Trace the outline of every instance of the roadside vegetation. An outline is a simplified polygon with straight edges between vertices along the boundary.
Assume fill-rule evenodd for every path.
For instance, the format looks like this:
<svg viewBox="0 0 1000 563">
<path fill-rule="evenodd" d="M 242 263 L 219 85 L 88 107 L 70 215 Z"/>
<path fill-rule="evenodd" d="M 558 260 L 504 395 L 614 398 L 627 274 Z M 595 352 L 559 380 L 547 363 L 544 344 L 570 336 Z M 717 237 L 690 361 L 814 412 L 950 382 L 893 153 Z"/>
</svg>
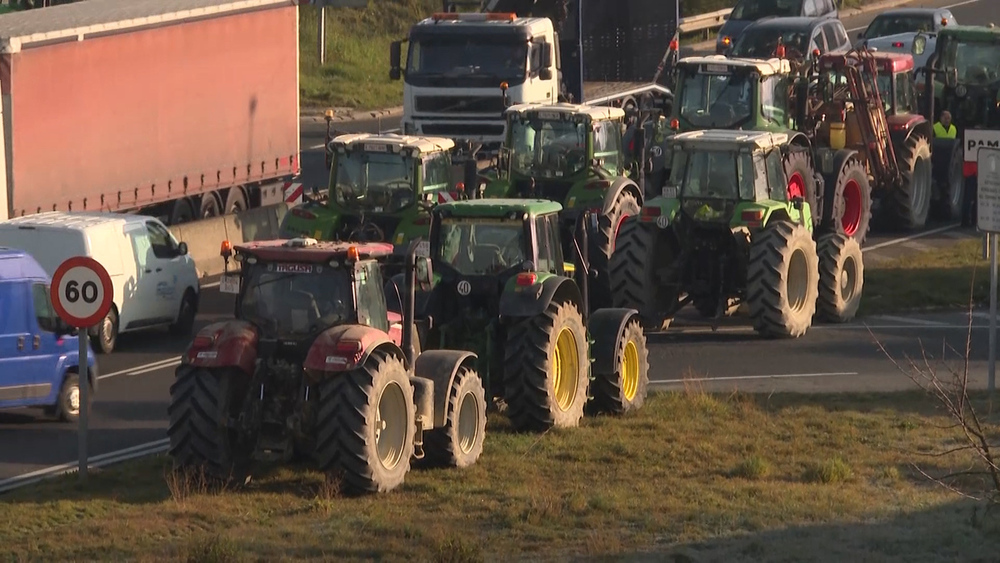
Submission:
<svg viewBox="0 0 1000 563">
<path fill-rule="evenodd" d="M 478 464 L 466 470 L 413 470 L 400 489 L 382 497 L 342 498 L 334 484 L 303 468 L 283 468 L 257 478 L 246 490 L 211 491 L 196 478 L 174 476 L 165 457 L 146 459 L 93 473 L 87 487 L 80 487 L 74 475 L 0 496 L 0 544 L 10 560 L 72 560 L 117 559 L 200 561 L 269 561 L 293 559 L 462 561 L 614 556 L 663 561 L 738 560 L 897 560 L 902 561 L 989 560 L 1000 550 L 1000 521 L 995 511 L 985 512 L 988 501 L 968 500 L 927 478 L 977 468 L 977 456 L 970 450 L 934 455 L 964 441 L 938 403 L 920 391 L 890 395 L 710 395 L 693 385 L 685 391 L 651 395 L 645 408 L 630 417 L 587 419 L 581 428 L 538 435 L 513 433 L 501 415 L 491 417 L 485 453 Z M 991 487 L 982 476 L 964 473 L 944 482 L 961 492 L 979 493 Z M 987 433 L 997 436 L 999 422 L 973 395 Z"/>
</svg>

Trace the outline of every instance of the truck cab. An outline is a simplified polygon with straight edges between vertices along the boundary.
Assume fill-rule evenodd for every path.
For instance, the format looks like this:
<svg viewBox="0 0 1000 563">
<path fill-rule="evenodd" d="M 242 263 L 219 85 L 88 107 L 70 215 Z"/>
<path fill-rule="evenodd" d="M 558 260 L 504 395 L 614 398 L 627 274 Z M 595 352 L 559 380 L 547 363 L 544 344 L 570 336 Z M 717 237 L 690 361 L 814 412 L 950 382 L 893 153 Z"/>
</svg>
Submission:
<svg viewBox="0 0 1000 563">
<path fill-rule="evenodd" d="M 24 407 L 42 407 L 47 415 L 53 415 L 66 422 L 76 422 L 80 412 L 79 373 L 79 342 L 74 330 L 67 326 L 56 313 L 50 298 L 50 280 L 45 271 L 33 257 L 22 250 L 0 247 L 0 332 L 0 409 Z M 94 353 L 88 348 L 88 375 L 92 390 L 96 391 L 98 378 Z"/>
</svg>

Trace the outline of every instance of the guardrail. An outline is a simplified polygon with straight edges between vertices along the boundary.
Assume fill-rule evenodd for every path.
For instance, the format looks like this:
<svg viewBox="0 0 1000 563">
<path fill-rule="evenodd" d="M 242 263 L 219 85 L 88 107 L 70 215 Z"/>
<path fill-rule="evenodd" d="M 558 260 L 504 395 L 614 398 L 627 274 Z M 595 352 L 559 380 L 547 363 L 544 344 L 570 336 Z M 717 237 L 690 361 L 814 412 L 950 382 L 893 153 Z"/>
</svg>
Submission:
<svg viewBox="0 0 1000 563">
<path fill-rule="evenodd" d="M 720 10 L 713 12 L 680 18 L 678 28 L 681 33 L 690 33 L 699 31 L 703 31 L 705 40 L 708 40 L 710 31 L 715 28 L 721 27 L 726 20 L 726 17 L 732 12 L 732 8 Z"/>
</svg>

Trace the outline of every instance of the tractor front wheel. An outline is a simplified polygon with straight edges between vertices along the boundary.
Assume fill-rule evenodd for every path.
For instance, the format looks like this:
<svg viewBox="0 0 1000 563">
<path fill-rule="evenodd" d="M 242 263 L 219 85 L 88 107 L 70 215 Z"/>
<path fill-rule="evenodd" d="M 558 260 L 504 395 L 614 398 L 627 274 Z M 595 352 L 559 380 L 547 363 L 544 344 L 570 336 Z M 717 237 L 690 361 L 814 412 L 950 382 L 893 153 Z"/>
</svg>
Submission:
<svg viewBox="0 0 1000 563">
<path fill-rule="evenodd" d="M 899 190 L 892 192 L 890 203 L 887 207 L 898 226 L 907 231 L 922 228 L 926 223 L 929 213 L 933 187 L 931 148 L 929 138 L 920 134 L 912 134 L 899 151 L 898 161 L 903 180 Z"/>
<path fill-rule="evenodd" d="M 413 390 L 403 363 L 398 357 L 379 351 L 371 353 L 363 365 L 347 373 L 329 375 L 320 383 L 315 457 L 320 470 L 340 477 L 342 491 L 348 494 L 383 493 L 394 489 L 403 483 L 413 455 L 416 416 Z"/>
<path fill-rule="evenodd" d="M 576 305 L 568 301 L 552 301 L 543 313 L 521 321 L 510 330 L 505 349 L 505 399 L 508 417 L 517 431 L 544 431 L 554 427 L 576 427 L 583 416 L 588 397 L 590 365 L 586 328 L 581 314 Z"/>
<path fill-rule="evenodd" d="M 837 323 L 847 322 L 854 318 L 861 302 L 863 286 L 863 257 L 861 248 L 857 241 L 835 233 L 829 233 L 821 237 L 816 245 L 819 258 L 820 284 L 817 311 L 819 320 Z"/>
<path fill-rule="evenodd" d="M 787 196 L 789 200 L 798 197 L 803 199 L 809 206 L 814 222 L 819 218 L 816 196 L 817 193 L 815 171 L 806 148 L 791 147 L 782 160 L 786 177 L 788 181 Z"/>
<path fill-rule="evenodd" d="M 485 390 L 477 371 L 462 367 L 455 376 L 449 392 L 447 407 L 446 423 L 444 427 L 431 430 L 424 435 L 424 448 L 428 465 L 437 466 L 467 467 L 473 465 L 482 454 L 486 430 L 486 405 Z"/>
<path fill-rule="evenodd" d="M 622 227 L 616 252 L 612 257 L 609 270 L 612 284 L 613 307 L 634 308 L 639 312 L 644 328 L 649 331 L 663 330 L 669 326 L 670 318 L 663 318 L 662 311 L 676 303 L 678 298 L 677 290 L 666 283 L 659 283 L 656 274 L 656 268 L 672 265 L 676 255 L 668 240 L 659 233 L 657 227 L 652 224 L 641 223 L 634 217 L 626 220 Z"/>
<path fill-rule="evenodd" d="M 816 244 L 805 226 L 784 221 L 779 221 L 769 225 L 752 241 L 748 269 L 748 284 L 747 289 L 749 312 L 755 331 L 766 337 L 798 337 L 803 335 L 811 325 L 817 306 L 819 279 L 819 271 Z"/>
<path fill-rule="evenodd" d="M 639 202 L 635 195 L 628 191 L 622 191 L 606 214 L 598 215 L 598 227 L 596 231 L 590 253 L 590 268 L 597 272 L 597 283 L 591 284 L 590 291 L 591 310 L 611 306 L 613 295 L 612 283 L 609 274 L 610 262 L 613 258 L 624 223 L 628 217 L 637 217 L 641 210 Z"/>
<path fill-rule="evenodd" d="M 634 317 L 625 325 L 616 347 L 616 358 L 611 363 L 615 369 L 609 373 L 595 373 L 593 396 L 590 406 L 593 413 L 623 414 L 641 408 L 646 397 L 649 379 L 648 374 L 649 367 L 647 342 L 641 325 L 638 319 Z"/>
<path fill-rule="evenodd" d="M 834 231 L 855 239 L 861 244 L 866 237 L 870 227 L 872 211 L 872 202 L 871 187 L 866 169 L 861 161 L 855 157 L 850 157 L 840 170 L 838 175 L 833 182 L 832 202 L 824 212 L 825 222 L 831 225 Z"/>
</svg>

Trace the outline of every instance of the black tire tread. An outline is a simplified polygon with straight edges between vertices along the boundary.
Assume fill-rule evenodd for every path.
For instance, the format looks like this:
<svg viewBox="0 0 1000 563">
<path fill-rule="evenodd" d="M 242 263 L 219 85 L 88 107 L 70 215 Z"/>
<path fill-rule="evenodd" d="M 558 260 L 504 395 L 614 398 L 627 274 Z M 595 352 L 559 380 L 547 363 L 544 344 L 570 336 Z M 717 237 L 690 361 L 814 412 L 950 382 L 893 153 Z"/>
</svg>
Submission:
<svg viewBox="0 0 1000 563">
<path fill-rule="evenodd" d="M 614 295 L 613 285 L 609 273 L 610 266 L 617 249 L 617 240 L 614 235 L 620 216 L 625 212 L 628 216 L 635 217 L 641 212 L 639 201 L 631 191 L 623 190 L 607 213 L 598 216 L 598 228 L 591 242 L 590 257 L 590 269 L 598 273 L 597 277 L 598 283 L 591 284 L 591 309 L 610 306 Z"/>
<path fill-rule="evenodd" d="M 456 374 L 454 382 L 451 387 L 447 404 L 446 425 L 424 433 L 425 464 L 434 467 L 467 467 L 473 465 L 482 454 L 486 428 L 486 403 L 485 390 L 477 371 L 462 366 Z M 459 397 L 470 385 L 480 406 L 479 433 L 480 438 L 468 454 L 461 452 L 457 426 L 458 418 Z"/>
<path fill-rule="evenodd" d="M 810 153 L 805 147 L 799 147 L 792 145 L 783 156 L 782 162 L 786 178 L 790 180 L 794 172 L 799 171 L 804 178 L 805 201 L 809 206 L 813 219 L 814 225 L 819 223 L 822 216 L 817 199 L 818 195 L 816 173 Z M 790 193 L 785 195 L 790 198 Z"/>
<path fill-rule="evenodd" d="M 856 156 L 852 156 L 844 163 L 837 177 L 833 179 L 833 200 L 828 212 L 824 211 L 825 222 L 832 223 L 833 231 L 845 235 L 841 220 L 846 210 L 843 192 L 848 179 L 852 176 L 859 182 L 862 194 L 862 214 L 857 232 L 852 236 L 862 244 L 867 237 L 871 227 L 872 219 L 872 191 L 867 172 L 863 164 Z"/>
<path fill-rule="evenodd" d="M 747 300 L 754 330 L 763 336 L 770 337 L 794 338 L 805 334 L 814 315 L 818 296 L 818 259 L 815 249 L 815 243 L 806 227 L 785 221 L 779 221 L 770 224 L 752 240 L 748 267 Z M 794 245 L 801 245 L 809 249 L 807 254 L 813 279 L 807 286 L 809 292 L 803 310 L 796 312 L 789 311 L 787 305 L 787 286 L 785 256 L 787 249 Z"/>
<path fill-rule="evenodd" d="M 932 192 L 925 195 L 927 208 L 921 211 L 913 209 L 912 196 L 915 185 L 913 178 L 913 173 L 918 155 L 923 154 L 930 167 L 931 147 L 930 141 L 924 134 L 912 134 L 899 149 L 897 157 L 903 182 L 899 189 L 892 191 L 889 208 L 892 214 L 892 219 L 901 229 L 912 230 L 922 228 L 926 223 L 929 213 Z M 933 183 L 929 181 L 926 190 L 933 190 Z"/>
<path fill-rule="evenodd" d="M 618 415 L 637 410 L 643 406 L 648 390 L 649 375 L 648 347 L 641 323 L 633 317 L 626 325 L 617 347 L 619 356 L 624 353 L 626 343 L 630 340 L 636 340 L 640 365 L 639 381 L 635 396 L 630 402 L 624 397 L 622 375 L 619 369 L 609 374 L 596 374 L 592 384 L 592 392 L 591 409 L 595 414 L 604 413 Z M 616 369 L 621 362 L 615 362 Z"/>
<path fill-rule="evenodd" d="M 657 234 L 653 225 L 641 223 L 635 218 L 628 218 L 622 226 L 617 249 L 611 260 L 609 271 L 612 284 L 613 307 L 633 308 L 639 312 L 645 330 L 661 330 L 669 324 L 670 320 L 663 318 L 659 311 L 667 304 L 662 302 L 668 290 L 658 283 L 653 269 L 649 264 L 658 264 L 672 261 L 671 250 L 662 244 L 657 244 Z"/>
<path fill-rule="evenodd" d="M 863 285 L 863 254 L 857 241 L 835 233 L 829 233 L 819 238 L 817 245 L 817 252 L 819 260 L 820 278 L 819 296 L 817 304 L 817 319 L 826 322 L 841 323 L 849 321 L 854 318 L 859 307 Z M 848 303 L 844 302 L 840 287 L 840 280 L 843 267 L 842 261 L 845 255 L 851 255 L 857 265 L 859 279 L 854 300 Z"/>
</svg>

